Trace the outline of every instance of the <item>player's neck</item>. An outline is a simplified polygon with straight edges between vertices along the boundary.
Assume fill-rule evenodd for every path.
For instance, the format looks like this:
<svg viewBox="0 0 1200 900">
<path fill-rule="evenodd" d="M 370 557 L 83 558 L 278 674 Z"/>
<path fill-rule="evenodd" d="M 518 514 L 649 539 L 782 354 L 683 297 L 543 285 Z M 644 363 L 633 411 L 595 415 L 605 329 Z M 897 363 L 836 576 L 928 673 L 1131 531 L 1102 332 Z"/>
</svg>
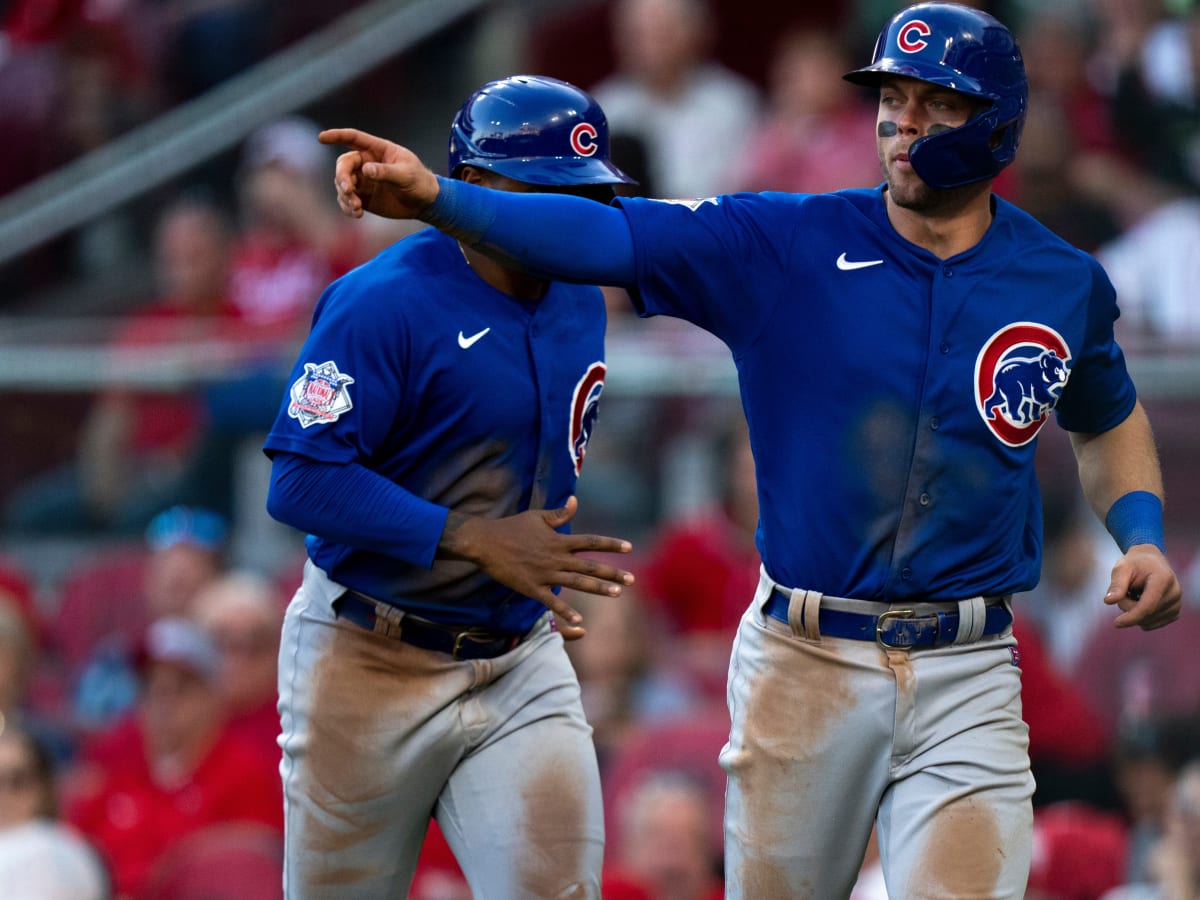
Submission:
<svg viewBox="0 0 1200 900">
<path fill-rule="evenodd" d="M 464 246 L 460 243 L 460 247 L 467 264 L 478 277 L 497 290 L 515 297 L 526 300 L 539 300 L 544 296 L 547 284 L 546 280 L 509 268 L 478 251 Z"/>
<path fill-rule="evenodd" d="M 898 233 L 908 241 L 929 251 L 942 260 L 966 251 L 980 242 L 989 228 L 993 217 L 990 183 L 984 183 L 968 191 L 943 192 L 948 202 L 917 208 L 897 204 L 888 190 L 885 195 L 889 220 Z"/>
</svg>

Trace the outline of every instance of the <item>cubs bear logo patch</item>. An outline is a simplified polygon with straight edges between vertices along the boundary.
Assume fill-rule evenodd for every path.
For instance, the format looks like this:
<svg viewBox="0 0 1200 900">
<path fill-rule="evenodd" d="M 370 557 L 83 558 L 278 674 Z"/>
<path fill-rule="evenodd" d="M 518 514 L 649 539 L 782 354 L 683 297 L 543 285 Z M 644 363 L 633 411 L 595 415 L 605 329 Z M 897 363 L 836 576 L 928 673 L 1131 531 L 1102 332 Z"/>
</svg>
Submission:
<svg viewBox="0 0 1200 900">
<path fill-rule="evenodd" d="M 591 364 L 577 383 L 573 393 L 570 426 L 569 447 L 576 475 L 580 473 L 586 451 L 586 446 L 598 415 L 599 399 L 603 389 L 606 372 L 605 363 L 597 361 Z"/>
<path fill-rule="evenodd" d="M 1017 322 L 1000 329 L 987 341 L 977 357 L 975 371 L 975 392 L 977 407 L 987 427 L 1001 442 L 1011 447 L 1023 446 L 1033 440 L 1058 402 L 1069 377 L 1072 357 L 1065 340 L 1053 329 L 1040 323 Z"/>
<path fill-rule="evenodd" d="M 289 417 L 296 419 L 303 429 L 315 424 L 329 424 L 335 421 L 353 406 L 347 387 L 356 381 L 351 376 L 341 373 L 333 361 L 327 361 L 321 364 L 304 363 L 305 372 L 292 385 L 289 392 L 290 400 L 288 411 Z"/>
</svg>

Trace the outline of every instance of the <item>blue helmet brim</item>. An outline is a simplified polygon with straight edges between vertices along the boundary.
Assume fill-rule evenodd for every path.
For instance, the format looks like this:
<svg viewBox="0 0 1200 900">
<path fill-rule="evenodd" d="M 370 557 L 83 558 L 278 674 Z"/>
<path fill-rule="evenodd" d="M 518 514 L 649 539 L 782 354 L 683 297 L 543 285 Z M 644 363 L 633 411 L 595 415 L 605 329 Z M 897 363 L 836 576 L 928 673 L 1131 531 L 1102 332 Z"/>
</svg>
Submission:
<svg viewBox="0 0 1200 900">
<path fill-rule="evenodd" d="M 485 169 L 527 184 L 560 186 L 567 185 L 626 184 L 639 184 L 610 161 L 602 159 L 538 158 L 514 158 L 490 159 L 485 157 L 461 158 L 455 170 L 467 165 Z"/>
<path fill-rule="evenodd" d="M 983 87 L 977 79 L 942 65 L 931 64 L 920 60 L 902 60 L 886 57 L 871 65 L 844 74 L 843 79 L 856 84 L 869 87 L 878 87 L 883 77 L 889 75 L 908 77 L 935 84 L 973 96 L 988 98 L 992 97 Z"/>
</svg>

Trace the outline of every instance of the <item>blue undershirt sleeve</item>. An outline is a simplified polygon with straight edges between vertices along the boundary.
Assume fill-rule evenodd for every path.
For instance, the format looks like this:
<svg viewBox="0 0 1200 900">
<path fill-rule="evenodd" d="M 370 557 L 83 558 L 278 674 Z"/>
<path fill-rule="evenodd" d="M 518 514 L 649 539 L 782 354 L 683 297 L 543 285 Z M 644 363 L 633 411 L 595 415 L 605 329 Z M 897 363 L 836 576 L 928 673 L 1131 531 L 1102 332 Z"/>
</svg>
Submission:
<svg viewBox="0 0 1200 900">
<path fill-rule="evenodd" d="M 507 264 L 550 279 L 575 283 L 632 287 L 636 276 L 633 239 L 625 213 L 616 206 L 609 206 L 584 198 L 560 194 L 518 193 L 495 190 L 439 176 L 439 196 L 421 217 L 439 229 Z"/>
<path fill-rule="evenodd" d="M 267 506 L 268 512 L 279 521 L 321 538 L 388 555 L 427 568 L 432 566 L 449 510 L 415 495 L 386 478 L 357 463 L 323 463 L 299 454 L 276 451 L 273 455 Z"/>
</svg>

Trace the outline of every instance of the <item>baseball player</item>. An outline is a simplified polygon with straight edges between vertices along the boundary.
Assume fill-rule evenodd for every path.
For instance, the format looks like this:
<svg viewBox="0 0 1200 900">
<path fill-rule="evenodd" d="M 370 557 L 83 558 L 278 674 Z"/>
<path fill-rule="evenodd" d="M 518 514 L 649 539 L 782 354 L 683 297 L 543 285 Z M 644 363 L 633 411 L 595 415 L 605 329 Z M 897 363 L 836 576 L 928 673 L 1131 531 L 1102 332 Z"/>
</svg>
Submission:
<svg viewBox="0 0 1200 900">
<path fill-rule="evenodd" d="M 582 634 L 580 616 L 556 595 L 558 585 L 612 597 L 633 576 L 583 551 L 628 552 L 628 541 L 568 532 L 577 505 L 573 493 L 604 384 L 605 307 L 598 288 L 553 283 L 503 266 L 432 228 L 399 242 L 325 289 L 265 446 L 273 461 L 268 507 L 273 517 L 308 532 L 305 575 L 284 619 L 279 680 L 286 818 L 285 893 L 290 898 L 394 898 L 406 895 L 430 817 L 435 816 L 477 898 L 599 897 L 604 828 L 597 763 L 577 681 L 549 608 L 563 615 L 568 637 Z M 631 180 L 609 161 L 606 119 L 589 94 L 559 80 L 522 76 L 487 84 L 466 101 L 452 123 L 449 177 L 504 193 L 543 190 L 590 196 Z"/>
<path fill-rule="evenodd" d="M 352 130 L 327 131 L 321 139 L 352 148 L 338 159 L 336 182 L 343 211 L 417 217 L 546 276 L 627 287 L 640 314 L 681 316 L 725 340 L 735 359 L 758 474 L 761 582 L 735 636 L 727 688 L 733 728 L 720 760 L 727 772 L 726 867 L 728 897 L 847 897 L 875 823 L 889 894 L 907 898 L 1022 898 L 1030 862 L 1033 788 L 1021 711 L 1019 658 L 1011 632 L 1011 595 L 1034 587 L 1041 567 L 1040 500 L 1034 465 L 1036 437 L 1052 413 L 1071 436 L 1084 493 L 1123 551 L 1103 601 L 1120 608 L 1114 625 L 1159 628 L 1178 617 L 1181 587 L 1163 552 L 1162 485 L 1152 434 L 1114 337 L 1115 295 L 1100 265 L 991 192 L 991 181 L 1015 156 L 1026 111 L 1027 82 L 1019 47 L 1004 24 L 971 6 L 934 2 L 904 8 L 883 27 L 871 63 L 845 77 L 878 90 L 877 147 L 885 180 L 879 187 L 822 194 L 741 194 L 688 201 L 621 200 L 608 208 L 564 198 L 489 193 L 437 177 L 406 149 Z"/>
</svg>

